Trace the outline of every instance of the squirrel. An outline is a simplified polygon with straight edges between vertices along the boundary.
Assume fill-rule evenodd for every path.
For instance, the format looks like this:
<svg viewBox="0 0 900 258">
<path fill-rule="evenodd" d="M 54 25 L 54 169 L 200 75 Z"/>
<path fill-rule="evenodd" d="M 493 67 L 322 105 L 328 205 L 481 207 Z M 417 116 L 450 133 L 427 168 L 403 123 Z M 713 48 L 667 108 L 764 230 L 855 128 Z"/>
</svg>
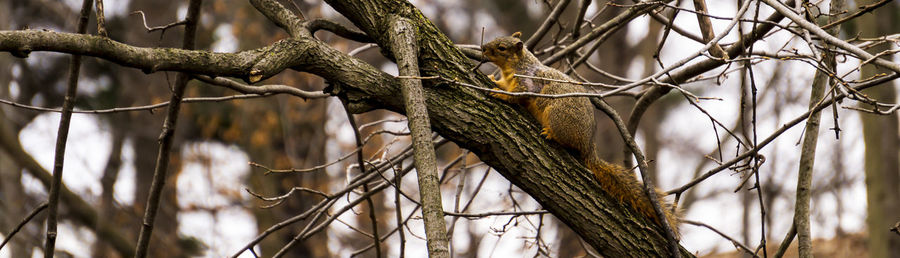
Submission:
<svg viewBox="0 0 900 258">
<path fill-rule="evenodd" d="M 592 140 L 595 124 L 593 108 L 588 97 L 550 98 L 514 96 L 500 93 L 490 93 L 491 96 L 512 103 L 524 106 L 532 116 L 538 120 L 542 126 L 541 135 L 566 147 L 577 150 L 581 155 L 585 165 L 594 175 L 603 189 L 621 202 L 625 202 L 645 216 L 651 218 L 661 226 L 661 222 L 643 191 L 642 185 L 631 171 L 600 159 Z M 501 69 L 501 78 L 497 80 L 489 76 L 498 86 L 493 89 L 509 92 L 527 92 L 551 95 L 586 92 L 584 87 L 578 84 L 562 82 L 564 81 L 575 82 L 572 78 L 558 70 L 544 65 L 523 45 L 520 31 L 509 36 L 500 37 L 482 46 L 482 55 Z M 678 236 L 677 226 L 678 219 L 671 206 L 661 199 L 664 195 L 656 188 L 666 220 Z M 536 77 L 550 79 L 546 80 L 527 77 Z"/>
</svg>

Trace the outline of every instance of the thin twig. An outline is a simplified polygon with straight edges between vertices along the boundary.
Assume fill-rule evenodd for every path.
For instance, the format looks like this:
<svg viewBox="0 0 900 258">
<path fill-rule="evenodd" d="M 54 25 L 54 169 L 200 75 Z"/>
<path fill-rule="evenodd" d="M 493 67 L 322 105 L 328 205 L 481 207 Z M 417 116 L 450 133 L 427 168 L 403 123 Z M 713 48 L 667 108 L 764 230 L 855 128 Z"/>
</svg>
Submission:
<svg viewBox="0 0 900 258">
<path fill-rule="evenodd" d="M 473 213 L 464 213 L 460 212 L 444 211 L 445 216 L 453 216 L 472 219 L 473 218 L 483 218 L 491 216 L 514 216 L 537 215 L 547 214 L 550 212 L 546 210 L 537 210 L 533 211 L 501 211 L 495 212 Z"/>
<path fill-rule="evenodd" d="M 881 58 L 875 58 L 875 56 L 847 42 L 830 35 L 820 27 L 807 21 L 802 17 L 792 11 L 783 4 L 775 0 L 760 0 L 773 8 L 779 13 L 786 17 L 801 27 L 808 30 L 826 42 L 856 55 L 862 59 L 873 59 L 873 62 L 878 65 L 891 70 L 900 74 L 900 64 L 895 63 Z"/>
<path fill-rule="evenodd" d="M 141 17 L 143 22 L 143 26 L 144 26 L 148 33 L 158 30 L 162 30 L 163 35 L 164 34 L 166 30 L 173 27 L 187 24 L 187 20 L 182 20 L 171 23 L 166 25 L 150 27 L 148 26 L 144 12 L 140 10 L 131 13 L 132 15 L 136 14 L 140 14 Z"/>
<path fill-rule="evenodd" d="M 293 187 L 289 192 L 283 195 L 272 197 L 266 197 L 252 191 L 248 188 L 244 188 L 248 193 L 261 200 L 265 201 L 274 202 L 273 204 L 263 206 L 260 208 L 266 209 L 274 207 L 280 204 L 287 198 L 293 195 L 295 191 L 301 191 L 311 193 L 327 198 L 332 198 L 323 192 L 316 190 L 303 187 Z"/>
<path fill-rule="evenodd" d="M 874 109 L 867 109 L 859 107 L 853 106 L 842 106 L 842 108 L 859 111 L 867 113 L 875 114 L 880 115 L 890 115 L 897 111 L 900 106 L 900 104 L 896 104 L 894 105 L 890 105 L 888 109 L 883 111 L 882 110 Z M 878 103 L 879 105 L 882 103 Z"/>
<path fill-rule="evenodd" d="M 674 25 L 674 19 L 675 14 L 677 14 L 679 9 L 675 9 L 673 12 L 673 18 L 667 18 L 658 13 L 654 12 L 649 12 L 650 16 L 655 20 L 660 23 L 664 25 L 669 29 L 683 36 L 701 44 L 706 43 L 701 36 L 699 36 L 678 26 Z"/>
<path fill-rule="evenodd" d="M 732 238 L 720 231 L 704 223 L 696 221 L 686 220 L 680 220 L 684 223 L 696 226 L 704 227 L 716 233 L 724 238 L 728 240 L 736 247 L 743 251 L 747 254 L 757 258 L 760 257 L 752 250 L 748 247 Z"/>
<path fill-rule="evenodd" d="M 361 174 L 366 174 L 367 170 L 365 164 L 365 160 L 363 157 L 362 149 L 364 144 L 360 134 L 360 130 L 353 115 L 350 110 L 347 102 L 342 102 L 346 114 L 349 122 L 353 130 L 358 151 L 356 152 L 357 156 L 358 166 Z M 372 227 L 372 239 L 373 237 L 375 251 L 378 258 L 382 257 L 382 253 L 378 231 L 378 223 L 374 203 L 371 198 L 367 198 L 366 202 L 369 207 L 369 217 Z M 363 184 L 363 191 L 368 192 L 369 189 L 367 184 Z"/>
<path fill-rule="evenodd" d="M 580 36 L 582 24 L 584 21 L 584 17 L 588 8 L 592 2 L 592 0 L 580 0 L 581 4 L 579 7 L 578 12 L 574 21 L 573 25 L 573 29 L 571 34 L 572 38 L 577 38 Z"/>
<path fill-rule="evenodd" d="M 868 5 L 864 5 L 859 7 L 859 11 L 851 15 L 847 16 L 835 21 L 833 21 L 821 27 L 822 29 L 826 30 L 835 26 L 839 25 L 843 23 L 851 20 L 855 18 L 871 12 L 876 9 L 893 1 L 894 0 L 882 0 L 880 2 Z"/>
<path fill-rule="evenodd" d="M 402 212 L 402 208 L 400 200 L 400 194 L 402 190 L 401 186 L 402 178 L 398 172 L 398 171 L 402 170 L 402 163 L 393 166 L 395 185 L 395 194 L 394 198 L 395 204 L 395 210 L 397 222 L 397 229 L 399 236 L 400 241 L 399 252 L 399 258 L 405 258 L 405 246 L 406 242 L 405 235 L 402 228 L 403 223 Z"/>
<path fill-rule="evenodd" d="M 605 23 L 595 28 L 589 33 L 585 35 L 552 56 L 542 61 L 542 63 L 547 64 L 555 63 L 564 57 L 581 48 L 606 33 L 613 33 L 624 26 L 620 26 L 643 14 L 651 11 L 661 3 L 659 2 L 653 2 L 649 3 L 645 2 L 640 2 L 643 4 L 636 5 L 629 8 L 615 17 L 609 20 Z"/>
<path fill-rule="evenodd" d="M 584 53 L 575 61 L 573 62 L 565 72 L 567 74 L 574 72 L 576 68 L 586 61 L 604 42 L 619 30 L 623 27 L 628 25 L 630 23 L 624 22 L 615 24 L 613 27 L 598 37 L 595 41 L 594 45 Z"/>
<path fill-rule="evenodd" d="M 251 93 L 256 94 L 287 94 L 301 98 L 305 100 L 330 97 L 330 95 L 322 92 L 313 92 L 301 90 L 291 86 L 274 84 L 276 85 L 266 85 L 252 86 L 236 81 L 220 77 L 213 77 L 202 75 L 192 75 L 192 77 L 212 85 L 220 86 L 234 90 L 243 93 L 247 94 Z"/>
<path fill-rule="evenodd" d="M 699 50 L 689 55 L 685 58 L 654 74 L 638 81 L 622 86 L 617 89 L 603 93 L 607 96 L 618 92 L 628 90 L 635 87 L 643 85 L 648 82 L 652 81 L 654 79 L 665 75 L 674 69 L 682 66 L 708 50 L 716 44 L 734 28 L 738 22 L 738 18 L 742 16 L 748 9 L 750 1 L 746 1 L 741 7 L 735 17 L 722 33 L 711 40 Z"/>
<path fill-rule="evenodd" d="M 103 4 L 103 0 L 96 0 L 96 11 L 97 21 L 98 31 L 98 35 L 102 37 L 108 37 L 108 33 L 106 29 L 105 17 Z"/>
<path fill-rule="evenodd" d="M 325 164 L 319 165 L 312 167 L 300 169 L 293 168 L 287 169 L 272 169 L 260 164 L 253 162 L 247 163 L 252 166 L 261 168 L 266 170 L 265 175 L 272 173 L 288 173 L 309 172 L 313 172 L 330 166 L 338 163 L 350 157 L 354 154 L 360 153 L 362 147 L 358 147 L 358 148 L 331 162 Z"/>
<path fill-rule="evenodd" d="M 128 107 L 121 107 L 108 109 L 90 110 L 73 110 L 72 113 L 87 114 L 106 114 L 122 112 L 145 111 L 150 111 L 152 114 L 156 109 L 168 106 L 170 102 L 166 100 L 166 102 L 142 106 Z M 244 95 L 235 95 L 219 97 L 206 97 L 186 98 L 182 99 L 182 103 L 220 102 L 224 101 L 244 99 L 251 99 L 272 96 L 270 95 L 246 94 Z M 35 111 L 60 113 L 63 110 L 59 109 L 47 108 L 28 105 L 23 104 L 7 100 L 0 99 L 0 103 L 9 105 L 11 106 Z"/>
<path fill-rule="evenodd" d="M 796 223 L 792 223 L 792 226 L 779 246 L 779 248 L 773 256 L 775 258 L 779 258 L 783 257 L 783 256 L 789 247 L 795 237 L 797 233 L 797 230 Z"/>
<path fill-rule="evenodd" d="M 24 226 L 26 224 L 38 214 L 49 206 L 47 202 L 43 202 L 33 209 L 31 213 L 24 218 L 13 230 L 6 234 L 4 239 L 2 243 L 0 243 L 0 250 L 4 249 L 3 248 Z"/>
<path fill-rule="evenodd" d="M 276 231 L 300 221 L 304 220 L 313 214 L 316 210 L 327 209 L 337 201 L 337 197 L 342 196 L 379 175 L 376 173 L 370 173 L 367 175 L 363 175 L 353 180 L 341 190 L 329 195 L 335 197 L 322 200 L 312 208 L 303 213 L 280 222 L 268 228 L 252 240 L 230 257 L 236 258 L 242 254 L 245 250 L 250 250 L 264 239 Z M 393 164 L 398 164 L 412 156 L 412 146 L 408 146 L 401 151 L 400 154 L 389 159 L 389 161 L 378 165 L 374 168 L 377 171 L 389 168 Z M 436 148 L 445 144 L 450 141 L 443 139 L 438 139 L 434 144 Z M 372 191 L 378 190 L 376 186 Z M 405 175 L 404 171 L 400 176 Z M 413 168 L 409 167 L 410 171 Z"/>
</svg>

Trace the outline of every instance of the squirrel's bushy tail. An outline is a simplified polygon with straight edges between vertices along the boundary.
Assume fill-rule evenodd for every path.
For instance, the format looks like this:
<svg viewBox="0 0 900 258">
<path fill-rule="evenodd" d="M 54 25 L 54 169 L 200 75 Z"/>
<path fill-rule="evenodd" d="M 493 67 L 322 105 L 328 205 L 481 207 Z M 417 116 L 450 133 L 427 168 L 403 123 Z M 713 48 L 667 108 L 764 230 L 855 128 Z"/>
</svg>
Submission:
<svg viewBox="0 0 900 258">
<path fill-rule="evenodd" d="M 585 163 L 588 169 L 592 171 L 603 189 L 613 196 L 617 197 L 620 202 L 626 203 L 646 217 L 653 218 L 655 222 L 661 226 L 661 222 L 658 218 L 649 200 L 643 191 L 643 184 L 639 182 L 634 173 L 619 166 L 608 163 L 599 158 L 596 153 L 586 153 L 585 157 Z M 659 189 L 655 189 L 659 200 L 667 221 L 678 237 L 678 220 L 677 216 L 673 210 L 673 205 L 667 202 L 662 198 L 665 196 Z"/>
</svg>

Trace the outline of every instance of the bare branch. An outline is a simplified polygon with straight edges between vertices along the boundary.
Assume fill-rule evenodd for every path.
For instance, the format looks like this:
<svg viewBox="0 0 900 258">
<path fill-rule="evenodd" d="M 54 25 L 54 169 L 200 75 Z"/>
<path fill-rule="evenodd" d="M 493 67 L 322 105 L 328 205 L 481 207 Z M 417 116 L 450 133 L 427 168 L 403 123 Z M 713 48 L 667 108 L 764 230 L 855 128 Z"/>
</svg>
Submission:
<svg viewBox="0 0 900 258">
<path fill-rule="evenodd" d="M 303 37 L 309 38 L 312 34 L 303 25 L 304 17 L 297 16 L 278 2 L 274 0 L 250 0 L 250 3 L 261 13 L 278 26 L 286 31 L 290 35 L 296 38 Z"/>
<path fill-rule="evenodd" d="M 556 5 L 551 12 L 545 19 L 544 21 L 536 31 L 525 43 L 525 44 L 528 49 L 532 49 L 536 46 L 549 30 L 553 24 L 557 22 L 559 17 L 565 9 L 565 8 L 571 0 L 559 0 Z"/>
<path fill-rule="evenodd" d="M 798 179 L 794 215 L 793 219 L 798 237 L 798 252 L 801 257 L 812 257 L 813 248 L 810 221 L 810 208 L 813 168 L 818 140 L 820 119 L 821 113 L 813 111 L 808 118 L 804 132 L 798 171 Z M 824 99 L 826 86 L 831 84 L 829 74 L 818 69 L 814 76 L 811 88 L 809 107 L 811 109 Z M 824 64 L 826 70 L 832 71 L 836 69 L 835 53 L 828 51 L 828 44 L 819 62 Z M 831 0 L 829 11 L 834 15 L 828 17 L 829 21 L 833 21 L 838 18 L 837 14 L 844 9 L 844 0 Z M 836 26 L 828 30 L 829 35 L 835 35 L 839 32 L 840 26 Z"/>
<path fill-rule="evenodd" d="M 81 56 L 77 55 L 73 55 L 70 62 L 66 93 L 62 107 L 62 112 L 58 128 L 54 157 L 53 176 L 48 195 L 48 214 L 46 224 L 47 226 L 45 246 L 43 251 L 46 258 L 51 258 L 55 256 L 55 245 L 58 232 L 57 231 L 59 198 L 62 185 L 62 176 L 65 153 L 72 113 L 76 101 L 78 81 L 81 63 Z M 84 0 L 82 6 L 77 26 L 77 34 L 85 34 L 87 30 L 87 26 L 92 4 L 92 0 Z"/>
<path fill-rule="evenodd" d="M 4 239 L 0 245 L 0 250 L 4 249 L 3 248 L 21 229 L 26 224 L 38 214 L 46 208 L 47 208 L 49 203 L 45 202 L 40 204 L 36 207 L 12 230 L 6 234 Z"/>
<path fill-rule="evenodd" d="M 678 188 L 668 191 L 668 194 L 679 193 L 683 192 L 709 177 L 721 171 L 730 167 L 747 158 L 751 157 L 751 154 L 758 153 L 758 151 L 773 141 L 780 135 L 792 127 L 807 119 L 811 113 L 820 111 L 835 102 L 848 96 L 846 93 L 841 93 L 820 102 L 813 108 L 791 120 L 775 131 L 768 137 L 759 142 L 754 148 L 744 152 L 732 159 L 710 170 L 706 173 L 694 179 L 690 182 Z M 857 90 L 872 87 L 900 78 L 900 74 L 896 73 L 886 76 L 875 80 L 871 80 L 853 87 Z"/>
<path fill-rule="evenodd" d="M 760 257 L 752 250 L 748 247 L 737 241 L 720 231 L 704 223 L 688 220 L 682 220 L 682 222 L 688 224 L 696 226 L 704 227 L 714 232 L 719 235 L 728 240 L 736 247 L 743 251 L 748 255 L 758 258 Z"/>
<path fill-rule="evenodd" d="M 773 8 L 779 13 L 788 18 L 801 27 L 808 30 L 817 36 L 830 44 L 854 54 L 865 60 L 873 60 L 873 62 L 878 65 L 893 71 L 896 73 L 900 73 L 900 64 L 895 63 L 881 58 L 877 58 L 873 55 L 847 42 L 830 35 L 820 27 L 807 21 L 789 9 L 782 3 L 772 0 L 760 0 Z"/>
<path fill-rule="evenodd" d="M 167 29 L 177 26 L 184 25 L 188 22 L 185 20 L 176 21 L 166 25 L 151 27 L 148 26 L 144 12 L 140 10 L 138 10 L 131 13 L 132 15 L 136 14 L 140 14 L 141 18 L 142 18 L 143 24 L 148 33 L 158 30 L 162 30 L 163 35 Z"/>
<path fill-rule="evenodd" d="M 103 4 L 103 0 L 97 0 L 96 3 L 96 11 L 97 21 L 98 31 L 98 35 L 102 37 L 108 37 L 108 34 L 106 28 L 105 16 L 104 11 Z"/>
<path fill-rule="evenodd" d="M 316 20 L 309 21 L 306 25 L 310 33 L 314 34 L 318 31 L 323 29 L 331 32 L 339 36 L 352 40 L 359 42 L 366 43 L 372 43 L 375 41 L 373 39 L 364 33 L 347 28 L 335 22 L 329 20 L 323 19 L 314 19 Z"/>
<path fill-rule="evenodd" d="M 415 151 L 414 160 L 418 178 L 420 199 L 422 203 L 422 211 L 427 239 L 428 256 L 440 258 L 449 257 L 449 243 L 443 213 L 440 188 L 438 181 L 434 147 L 430 139 L 432 132 L 425 101 L 424 91 L 420 79 L 403 79 L 401 83 L 401 88 Z M 416 30 L 407 18 L 393 17 L 390 26 L 392 39 L 400 75 L 414 77 L 419 76 L 418 49 L 416 42 Z"/>
<path fill-rule="evenodd" d="M 170 101 L 160 103 L 142 106 L 128 107 L 120 107 L 107 109 L 93 110 L 73 110 L 72 113 L 89 114 L 106 114 L 122 112 L 144 111 L 155 112 L 156 109 L 168 106 Z M 182 99 L 182 103 L 218 102 L 242 99 L 248 99 L 265 97 L 270 95 L 247 94 L 245 95 L 235 95 L 219 97 L 208 97 L 186 98 Z M 58 109 L 39 107 L 18 103 L 7 100 L 0 99 L 0 103 L 6 104 L 15 107 L 36 111 L 61 113 L 62 109 Z"/>
<path fill-rule="evenodd" d="M 651 11 L 661 3 L 657 2 L 641 2 L 631 7 L 630 7 L 620 14 L 601 25 L 595 28 L 589 33 L 585 35 L 552 56 L 542 61 L 545 64 L 555 63 L 576 50 L 593 41 L 602 35 L 614 33 L 617 29 L 622 28 L 621 24 L 626 23 L 643 14 Z"/>
<path fill-rule="evenodd" d="M 704 42 L 707 43 L 713 39 L 715 35 L 712 26 L 709 16 L 705 15 L 709 13 L 705 0 L 692 0 L 697 13 L 698 24 L 700 28 L 703 38 Z M 722 48 L 716 43 L 709 49 L 709 53 L 713 56 L 725 59 L 730 59 Z"/>
<path fill-rule="evenodd" d="M 213 78 L 208 76 L 200 75 L 193 75 L 193 77 L 201 81 L 214 85 L 221 86 L 246 94 L 250 93 L 259 95 L 278 94 L 284 93 L 299 97 L 305 100 L 310 99 L 330 97 L 331 95 L 321 92 L 312 92 L 301 90 L 297 88 L 286 85 L 269 85 L 251 86 L 246 84 L 220 77 Z"/>
<path fill-rule="evenodd" d="M 173 145 L 175 130 L 183 96 L 187 84 L 190 80 L 190 75 L 186 73 L 180 73 L 176 75 L 175 85 L 170 99 L 170 103 L 159 140 L 159 149 L 153 176 L 149 192 L 141 229 L 136 247 L 135 258 L 142 258 L 147 256 L 154 223 L 159 209 L 161 195 L 165 184 L 169 168 L 170 152 Z M 198 21 L 200 17 L 200 8 L 202 4 L 202 0 L 190 0 L 186 17 L 186 22 L 182 49 L 190 50 L 194 48 Z"/>
<path fill-rule="evenodd" d="M 357 148 L 357 155 L 358 167 L 362 175 L 367 173 L 365 162 L 366 162 L 361 151 L 364 145 L 364 143 L 360 135 L 360 130 L 353 115 L 347 107 L 346 103 L 344 103 L 344 111 L 353 130 Z M 369 207 L 369 217 L 372 227 L 372 238 L 374 242 L 375 251 L 378 258 L 382 257 L 381 247 L 381 243 L 378 232 L 378 223 L 374 204 L 371 198 L 367 198 L 366 201 Z M 369 189 L 367 184 L 363 184 L 363 191 L 368 193 Z"/>
</svg>

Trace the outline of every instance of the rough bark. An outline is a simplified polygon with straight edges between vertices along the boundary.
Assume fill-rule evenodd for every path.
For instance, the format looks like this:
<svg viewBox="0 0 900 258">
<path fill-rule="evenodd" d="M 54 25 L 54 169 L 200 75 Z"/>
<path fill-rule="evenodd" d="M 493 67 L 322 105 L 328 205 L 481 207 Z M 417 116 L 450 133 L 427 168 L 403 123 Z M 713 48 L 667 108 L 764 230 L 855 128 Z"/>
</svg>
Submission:
<svg viewBox="0 0 900 258">
<path fill-rule="evenodd" d="M 398 48 L 397 57 L 400 76 L 407 76 L 401 82 L 401 91 L 406 109 L 408 124 L 412 138 L 414 150 L 414 163 L 416 168 L 419 187 L 419 194 L 422 204 L 422 210 L 429 256 L 439 258 L 449 257 L 449 243 L 443 211 L 434 146 L 431 139 L 432 133 L 424 97 L 421 79 L 415 78 L 419 76 L 419 67 L 416 53 L 418 49 L 415 43 L 416 29 L 407 19 L 398 17 L 392 19 L 391 25 L 392 45 Z"/>
</svg>

